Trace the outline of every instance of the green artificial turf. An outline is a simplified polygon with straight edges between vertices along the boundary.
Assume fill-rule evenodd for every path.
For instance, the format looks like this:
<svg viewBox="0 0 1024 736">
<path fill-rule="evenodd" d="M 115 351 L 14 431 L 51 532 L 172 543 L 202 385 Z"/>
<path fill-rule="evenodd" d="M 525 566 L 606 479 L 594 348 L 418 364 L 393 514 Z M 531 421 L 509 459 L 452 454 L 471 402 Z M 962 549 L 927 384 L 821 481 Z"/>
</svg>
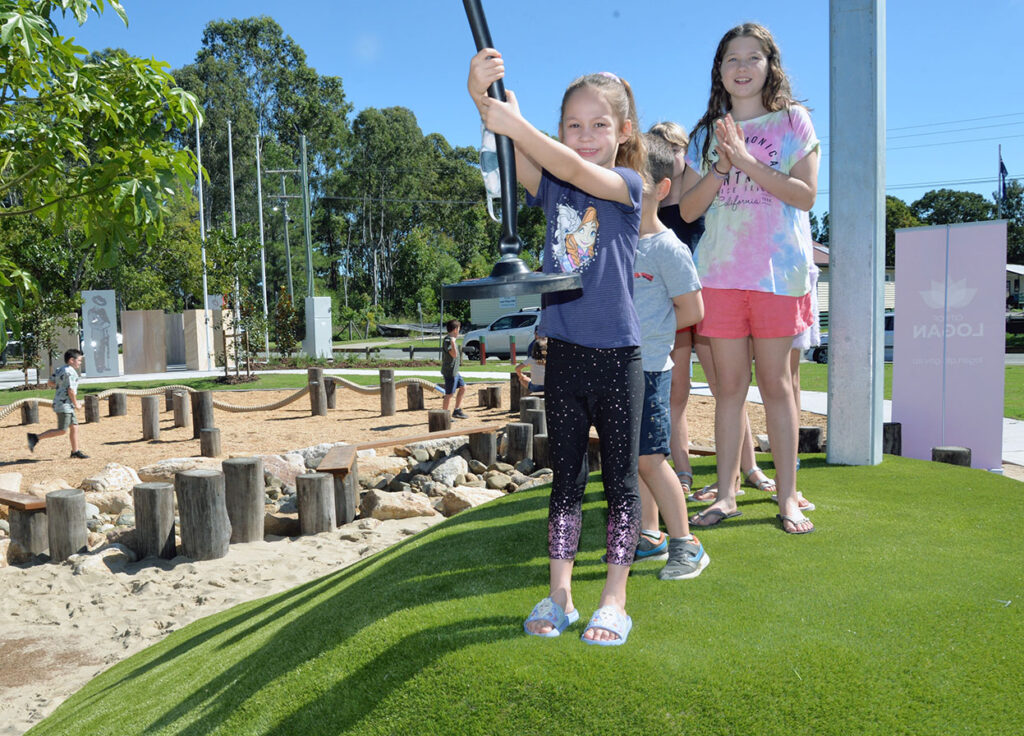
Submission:
<svg viewBox="0 0 1024 736">
<path fill-rule="evenodd" d="M 827 467 L 821 455 L 804 456 L 799 487 L 815 504 L 816 534 L 789 537 L 781 531 L 768 495 L 750 489 L 739 501 L 743 516 L 699 534 L 713 562 L 695 581 L 657 581 L 658 562 L 638 563 L 628 585 L 634 630 L 624 647 L 588 647 L 580 642 L 581 621 L 556 640 L 524 636 L 521 621 L 547 590 L 546 488 L 517 493 L 460 515 L 352 567 L 278 595 L 245 604 L 192 624 L 98 676 L 29 733 L 33 734 L 535 734 L 1007 734 L 1024 732 L 1024 629 L 1020 542 L 1024 526 L 1024 497 L 1018 483 L 985 472 L 890 457 L 877 467 Z M 603 581 L 604 504 L 596 474 L 587 489 L 583 532 L 573 595 L 585 618 L 595 609 Z M 697 485 L 712 481 L 713 458 L 696 460 Z"/>
</svg>

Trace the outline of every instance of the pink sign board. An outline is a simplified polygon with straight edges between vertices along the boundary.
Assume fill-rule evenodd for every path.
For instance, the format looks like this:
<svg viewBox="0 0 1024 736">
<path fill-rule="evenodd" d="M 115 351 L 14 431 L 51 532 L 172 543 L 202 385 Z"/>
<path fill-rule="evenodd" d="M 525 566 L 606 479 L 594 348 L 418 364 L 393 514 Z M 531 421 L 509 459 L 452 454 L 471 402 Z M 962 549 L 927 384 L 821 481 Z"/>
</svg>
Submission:
<svg viewBox="0 0 1024 736">
<path fill-rule="evenodd" d="M 1001 469 L 1002 429 L 1004 394 L 1006 231 L 1006 221 L 985 222 L 905 229 L 896 231 L 896 287 L 893 359 L 892 420 L 901 423 L 903 456 L 930 460 L 933 446 L 964 446 L 972 450 L 972 468 Z"/>
</svg>

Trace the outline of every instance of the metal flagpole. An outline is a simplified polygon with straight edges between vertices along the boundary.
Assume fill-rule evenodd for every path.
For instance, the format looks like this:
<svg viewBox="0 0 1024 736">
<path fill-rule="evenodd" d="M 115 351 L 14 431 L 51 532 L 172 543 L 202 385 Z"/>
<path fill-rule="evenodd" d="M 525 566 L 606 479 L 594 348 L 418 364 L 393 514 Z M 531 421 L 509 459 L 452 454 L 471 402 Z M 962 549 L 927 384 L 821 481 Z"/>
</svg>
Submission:
<svg viewBox="0 0 1024 736">
<path fill-rule="evenodd" d="M 1002 171 L 1003 165 L 1001 155 L 1001 144 L 998 144 L 998 151 L 997 178 L 997 219 L 1001 219 L 1001 210 L 1003 194 L 1003 178 Z"/>
<path fill-rule="evenodd" d="M 233 172 L 233 158 L 232 129 L 231 120 L 227 120 L 229 165 L 230 195 L 232 235 L 233 239 L 237 238 L 236 211 L 235 200 L 235 182 Z M 236 335 L 240 321 L 240 293 L 239 280 L 236 271 L 235 286 L 235 298 L 234 321 L 233 331 Z"/>
<path fill-rule="evenodd" d="M 269 321 L 266 275 L 266 263 L 262 198 L 260 137 L 258 132 L 255 137 L 256 144 L 257 190 L 260 246 L 261 274 L 265 338 L 265 345 L 266 359 L 269 364 Z"/>
<path fill-rule="evenodd" d="M 206 251 L 205 242 L 206 238 L 202 172 L 202 164 L 200 138 L 200 124 L 197 116 L 196 121 L 196 148 L 198 168 L 197 180 L 198 184 L 199 215 L 201 238 L 203 300 L 202 305 L 205 329 L 205 358 L 206 370 L 212 370 L 210 359 L 212 340 L 210 318 L 208 306 L 208 291 Z"/>
</svg>

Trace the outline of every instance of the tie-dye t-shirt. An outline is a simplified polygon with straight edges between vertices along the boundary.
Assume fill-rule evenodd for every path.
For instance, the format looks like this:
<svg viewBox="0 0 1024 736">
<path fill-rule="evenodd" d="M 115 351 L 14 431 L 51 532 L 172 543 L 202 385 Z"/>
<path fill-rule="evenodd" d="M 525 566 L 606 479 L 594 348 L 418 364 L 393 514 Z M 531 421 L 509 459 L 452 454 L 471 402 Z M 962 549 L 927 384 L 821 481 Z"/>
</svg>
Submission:
<svg viewBox="0 0 1024 736">
<path fill-rule="evenodd" d="M 790 296 L 802 296 L 810 290 L 809 266 L 811 238 L 808 213 L 783 202 L 734 167 L 705 214 L 705 229 L 694 256 L 702 285 L 709 288 L 751 290 Z M 761 162 L 788 175 L 793 166 L 820 146 L 809 115 L 804 107 L 794 106 L 788 109 L 770 113 L 740 123 L 748 151 Z M 690 140 L 685 159 L 686 164 L 703 176 L 708 171 L 701 154 L 706 133 L 699 130 Z M 710 150 L 712 161 L 717 141 L 713 136 Z"/>
</svg>

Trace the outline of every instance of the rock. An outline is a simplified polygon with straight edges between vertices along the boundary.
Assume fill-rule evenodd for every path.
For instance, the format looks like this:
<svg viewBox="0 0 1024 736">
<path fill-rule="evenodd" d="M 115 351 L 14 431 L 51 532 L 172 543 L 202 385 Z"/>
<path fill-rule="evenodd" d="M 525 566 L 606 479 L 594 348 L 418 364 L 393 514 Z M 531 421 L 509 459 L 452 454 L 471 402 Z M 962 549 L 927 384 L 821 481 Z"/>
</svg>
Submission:
<svg viewBox="0 0 1024 736">
<path fill-rule="evenodd" d="M 8 550 L 12 540 L 6 539 L 0 539 L 0 569 L 8 566 Z"/>
<path fill-rule="evenodd" d="M 448 486 L 455 486 L 457 477 L 466 473 L 468 469 L 468 465 L 464 458 L 455 454 L 454 456 L 447 458 L 436 466 L 431 473 L 432 479 Z"/>
<path fill-rule="evenodd" d="M 288 453 L 283 455 L 277 454 L 260 455 L 263 464 L 264 472 L 279 480 L 283 486 L 295 486 L 297 476 L 307 472 L 306 464 L 302 455 L 297 453 Z M 219 462 L 216 469 L 221 469 Z"/>
<path fill-rule="evenodd" d="M 139 469 L 138 476 L 142 482 L 174 482 L 175 474 L 181 471 L 199 469 L 220 470 L 222 461 L 218 458 L 194 457 L 170 458 Z"/>
<path fill-rule="evenodd" d="M 547 484 L 551 482 L 552 476 L 549 474 L 545 476 L 527 478 L 522 484 L 516 484 L 518 491 L 526 490 Z"/>
<path fill-rule="evenodd" d="M 505 490 L 512 482 L 511 478 L 506 474 L 494 471 L 489 471 L 485 477 L 487 488 L 499 490 Z"/>
<path fill-rule="evenodd" d="M 87 536 L 87 549 L 93 551 L 103 545 L 108 543 L 108 538 L 104 535 L 97 532 L 89 532 Z"/>
<path fill-rule="evenodd" d="M 764 434 L 757 434 L 754 438 L 760 452 L 769 453 L 770 451 L 770 444 L 769 440 L 768 435 Z"/>
<path fill-rule="evenodd" d="M 70 489 L 74 487 L 65 480 L 61 478 L 48 479 L 31 484 L 24 492 L 29 495 L 35 496 L 39 498 L 45 498 L 47 493 L 58 490 Z"/>
<path fill-rule="evenodd" d="M 398 493 L 376 490 L 371 490 L 364 495 L 360 505 L 361 515 L 381 520 L 413 517 L 420 516 L 434 516 L 438 513 L 424 496 L 407 492 Z"/>
<path fill-rule="evenodd" d="M 441 496 L 448 487 L 441 483 L 436 482 L 431 479 L 420 485 L 419 491 L 427 496 L 436 497 Z"/>
<path fill-rule="evenodd" d="M 392 480 L 387 489 L 392 492 L 414 492 L 410 484 L 401 480 L 397 477 Z"/>
<path fill-rule="evenodd" d="M 323 443 L 309 447 L 298 449 L 288 454 L 298 454 L 303 457 L 306 467 L 311 470 L 315 470 L 328 452 L 335 447 L 347 444 L 343 442 L 337 442 L 333 443 Z"/>
<path fill-rule="evenodd" d="M 0 520 L 0 532 L 9 536 L 10 530 L 9 522 L 6 520 Z"/>
<path fill-rule="evenodd" d="M 100 513 L 110 514 L 115 516 L 121 513 L 125 509 L 132 509 L 134 501 L 133 494 L 129 491 L 115 491 L 104 493 L 89 493 L 86 497 L 87 503 L 93 504 L 98 508 Z"/>
<path fill-rule="evenodd" d="M 358 460 L 358 468 L 361 475 L 375 476 L 387 473 L 393 476 L 401 473 L 407 470 L 408 466 L 405 458 L 400 457 L 393 455 L 387 456 L 375 456 Z"/>
<path fill-rule="evenodd" d="M 524 475 L 528 475 L 533 472 L 536 467 L 534 461 L 530 458 L 524 458 L 515 465 L 515 470 Z"/>
<path fill-rule="evenodd" d="M 487 483 L 482 479 L 476 479 L 466 482 L 465 485 L 469 487 L 483 488 L 487 488 Z"/>
<path fill-rule="evenodd" d="M 480 475 L 487 470 L 487 466 L 483 463 L 475 459 L 468 460 L 468 467 L 471 472 L 475 474 Z"/>
<path fill-rule="evenodd" d="M 4 473 L 0 473 L 0 490 L 12 492 L 21 492 L 22 474 L 15 472 L 6 472 Z"/>
<path fill-rule="evenodd" d="M 89 492 L 104 493 L 122 491 L 126 491 L 130 493 L 134 486 L 141 482 L 140 477 L 134 469 L 117 463 L 108 463 L 99 474 L 85 479 L 79 484 L 79 488 Z"/>
<path fill-rule="evenodd" d="M 293 493 L 282 497 L 277 507 L 278 512 L 286 514 L 298 513 L 297 502 L 297 493 Z"/>
<path fill-rule="evenodd" d="M 416 461 L 418 463 L 423 463 L 427 462 L 431 460 L 431 455 L 428 451 L 423 448 L 417 448 L 412 451 L 412 456 Z"/>
<path fill-rule="evenodd" d="M 356 451 L 357 458 L 362 459 L 376 456 L 376 450 L 371 448 L 369 449 L 364 449 Z"/>
<path fill-rule="evenodd" d="M 388 474 L 384 474 L 371 483 L 370 488 L 377 490 L 386 490 L 395 476 Z"/>
<path fill-rule="evenodd" d="M 85 511 L 87 520 L 99 519 L 101 512 L 98 506 L 87 501 L 85 505 Z"/>
<path fill-rule="evenodd" d="M 354 523 L 358 529 L 366 531 L 372 531 L 377 529 L 381 524 L 381 520 L 374 518 L 363 518 Z"/>
<path fill-rule="evenodd" d="M 121 544 L 113 544 L 102 548 L 95 552 L 71 555 L 67 561 L 72 567 L 73 575 L 119 572 L 128 564 L 137 561 L 137 556 L 133 551 Z"/>
<path fill-rule="evenodd" d="M 499 461 L 492 464 L 489 469 L 502 473 L 507 474 L 511 473 L 516 468 L 512 465 L 504 462 Z"/>
<path fill-rule="evenodd" d="M 410 444 L 406 446 L 407 450 L 413 453 L 418 449 L 422 449 L 432 458 L 437 459 L 445 456 L 454 454 L 465 445 L 468 444 L 468 435 L 461 435 L 459 436 L 434 439 Z"/>
<path fill-rule="evenodd" d="M 135 516 L 134 509 L 129 507 L 122 510 L 118 515 L 115 522 L 115 526 L 124 527 L 135 527 Z"/>
<path fill-rule="evenodd" d="M 418 489 L 422 489 L 427 484 L 433 482 L 429 475 L 421 474 L 416 474 L 410 478 L 409 482 L 412 487 Z"/>
<path fill-rule="evenodd" d="M 510 476 L 511 482 L 518 487 L 526 483 L 530 480 L 529 476 L 517 471 L 514 471 Z"/>
<path fill-rule="evenodd" d="M 442 513 L 446 516 L 450 516 L 461 511 L 487 502 L 503 496 L 502 492 L 498 490 L 459 486 L 446 491 L 442 498 Z"/>
<path fill-rule="evenodd" d="M 278 512 L 265 514 L 264 525 L 264 531 L 266 535 L 282 537 L 295 537 L 300 536 L 301 530 L 297 512 L 291 513 L 287 513 Z"/>
</svg>

